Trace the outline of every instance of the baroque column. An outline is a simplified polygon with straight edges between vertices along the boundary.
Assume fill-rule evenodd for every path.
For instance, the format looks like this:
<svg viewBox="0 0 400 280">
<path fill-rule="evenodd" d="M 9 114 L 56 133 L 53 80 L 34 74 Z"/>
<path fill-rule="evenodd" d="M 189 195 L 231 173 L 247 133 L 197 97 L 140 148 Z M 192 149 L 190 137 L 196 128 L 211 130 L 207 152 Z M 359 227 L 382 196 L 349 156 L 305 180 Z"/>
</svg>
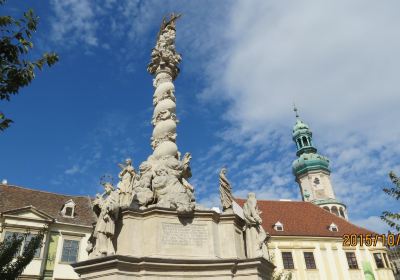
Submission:
<svg viewBox="0 0 400 280">
<path fill-rule="evenodd" d="M 194 190 L 188 181 L 191 176 L 190 165 L 191 154 L 187 152 L 181 160 L 176 141 L 176 129 L 178 121 L 176 115 L 176 107 L 175 88 L 173 82 L 177 77 L 179 73 L 178 65 L 181 60 L 181 56 L 176 52 L 175 45 L 176 31 L 175 24 L 180 15 L 172 14 L 169 20 L 163 19 L 157 38 L 156 47 L 152 50 L 151 61 L 148 66 L 147 71 L 154 76 L 153 85 L 155 88 L 153 99 L 154 111 L 152 120 L 153 130 L 151 141 L 153 153 L 142 165 L 144 172 L 141 171 L 140 180 L 146 179 L 143 185 L 147 186 L 150 183 L 150 188 L 154 193 L 154 200 L 152 204 L 161 207 L 177 209 L 178 213 L 185 213 L 193 211 L 195 207 Z"/>
<path fill-rule="evenodd" d="M 176 36 L 175 21 L 181 16 L 172 14 L 170 20 L 166 21 L 164 17 L 157 39 L 156 45 L 151 54 L 151 61 L 146 70 L 155 77 L 153 84 L 155 91 L 153 97 L 154 112 L 152 122 L 154 128 L 151 140 L 151 145 L 154 151 L 153 154 L 156 158 L 160 158 L 164 156 L 170 156 L 177 157 L 178 153 L 178 149 L 176 143 L 176 128 L 178 121 L 176 117 L 176 100 L 174 95 L 175 89 L 173 82 L 177 77 L 179 73 L 178 65 L 181 60 L 181 56 L 176 52 L 175 45 L 175 38 Z"/>
</svg>

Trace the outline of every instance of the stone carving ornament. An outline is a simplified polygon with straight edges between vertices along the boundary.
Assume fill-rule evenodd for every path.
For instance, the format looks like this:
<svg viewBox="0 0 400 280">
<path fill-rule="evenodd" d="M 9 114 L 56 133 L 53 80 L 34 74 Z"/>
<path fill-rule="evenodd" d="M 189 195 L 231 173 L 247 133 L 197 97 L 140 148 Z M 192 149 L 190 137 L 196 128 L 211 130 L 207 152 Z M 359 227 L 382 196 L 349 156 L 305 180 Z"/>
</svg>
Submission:
<svg viewBox="0 0 400 280">
<path fill-rule="evenodd" d="M 258 209 L 256 197 L 255 193 L 249 193 L 248 198 L 244 205 L 243 209 L 243 213 L 245 218 L 246 226 L 245 224 L 246 244 L 246 253 L 248 258 L 264 257 L 265 259 L 269 259 L 268 252 L 266 244 L 270 236 L 262 227 L 262 220 L 260 216 L 262 212 Z"/>
<path fill-rule="evenodd" d="M 95 244 L 87 251 L 91 252 L 89 256 L 91 258 L 101 257 L 109 255 L 115 255 L 115 250 L 112 241 L 115 231 L 115 223 L 118 217 L 119 209 L 119 196 L 117 191 L 114 191 L 114 188 L 111 183 L 104 183 L 104 187 L 105 191 L 102 195 L 97 194 L 96 198 L 93 202 L 93 210 L 97 216 L 97 222 L 93 233 L 92 242 Z"/>
<path fill-rule="evenodd" d="M 231 185 L 226 176 L 227 170 L 226 168 L 222 168 L 219 175 L 219 179 L 220 187 L 219 185 L 220 194 L 220 198 L 223 212 L 233 213 L 233 208 L 232 204 L 234 199 L 232 195 L 232 189 Z"/>
<path fill-rule="evenodd" d="M 159 31 L 156 45 L 152 52 L 151 56 L 152 60 L 148 66 L 148 72 L 155 75 L 159 68 L 168 68 L 171 72 L 174 78 L 176 77 L 179 72 L 179 68 L 177 66 L 181 60 L 181 56 L 176 52 L 175 47 L 175 40 L 176 36 L 175 23 L 176 21 L 181 15 L 172 14 L 168 21 L 164 18 Z"/>
<path fill-rule="evenodd" d="M 117 187 L 118 187 L 119 193 L 119 202 L 121 207 L 125 207 L 130 205 L 132 198 L 133 184 L 136 177 L 136 172 L 132 165 L 132 160 L 129 158 L 125 160 L 125 164 L 119 164 L 121 171 L 118 176 L 120 180 Z"/>
</svg>

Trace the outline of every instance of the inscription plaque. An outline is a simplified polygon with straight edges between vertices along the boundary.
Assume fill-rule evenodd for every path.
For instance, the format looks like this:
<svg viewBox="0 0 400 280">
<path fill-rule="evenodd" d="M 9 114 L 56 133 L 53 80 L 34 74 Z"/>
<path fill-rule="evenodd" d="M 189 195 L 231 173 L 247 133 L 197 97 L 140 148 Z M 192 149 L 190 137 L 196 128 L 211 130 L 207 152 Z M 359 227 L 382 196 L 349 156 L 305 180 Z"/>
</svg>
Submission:
<svg viewBox="0 0 400 280">
<path fill-rule="evenodd" d="M 162 235 L 161 242 L 165 245 L 186 246 L 190 246 L 201 247 L 205 244 L 203 243 L 208 241 L 208 231 L 206 225 L 189 225 L 183 226 L 182 224 L 174 223 L 162 223 Z"/>
</svg>

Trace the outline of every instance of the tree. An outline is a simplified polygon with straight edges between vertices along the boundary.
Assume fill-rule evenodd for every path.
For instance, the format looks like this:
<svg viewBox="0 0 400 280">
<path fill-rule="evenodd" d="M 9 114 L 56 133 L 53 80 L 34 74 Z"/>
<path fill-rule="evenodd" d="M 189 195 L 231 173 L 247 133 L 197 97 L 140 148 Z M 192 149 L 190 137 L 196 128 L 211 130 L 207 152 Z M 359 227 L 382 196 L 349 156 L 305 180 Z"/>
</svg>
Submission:
<svg viewBox="0 0 400 280">
<path fill-rule="evenodd" d="M 37 250 L 42 247 L 43 231 L 41 231 L 37 234 L 32 236 L 28 232 L 22 235 L 18 235 L 14 234 L 1 242 L 0 243 L 0 279 L 5 280 L 15 280 L 23 271 L 26 267 L 33 259 Z M 23 244 L 24 245 L 21 256 L 19 253 Z M 27 236 L 31 236 L 29 243 L 27 240 Z"/>
<path fill-rule="evenodd" d="M 381 219 L 387 223 L 390 227 L 394 228 L 398 232 L 400 232 L 400 211 L 399 213 L 395 213 L 388 211 L 384 211 L 383 213 L 382 211 Z M 400 200 L 400 178 L 396 176 L 396 175 L 392 170 L 389 174 L 389 176 L 391 180 L 394 185 L 394 187 L 390 188 L 383 188 L 383 191 L 390 196 L 394 197 L 396 200 Z"/>
<path fill-rule="evenodd" d="M 51 66 L 58 61 L 58 55 L 54 53 L 44 53 L 37 60 L 31 59 L 31 51 L 33 47 L 32 34 L 36 31 L 39 19 L 31 9 L 24 13 L 22 18 L 16 19 L 10 16 L 0 16 L 0 100 L 4 100 L 9 101 L 12 95 L 18 94 L 19 89 L 30 84 L 35 77 L 35 72 L 37 69 L 41 70 L 46 65 Z M 0 133 L 9 127 L 13 120 L 7 118 L 4 114 L 0 112 Z M 6 0 L 0 0 L 0 6 L 5 4 Z"/>
</svg>

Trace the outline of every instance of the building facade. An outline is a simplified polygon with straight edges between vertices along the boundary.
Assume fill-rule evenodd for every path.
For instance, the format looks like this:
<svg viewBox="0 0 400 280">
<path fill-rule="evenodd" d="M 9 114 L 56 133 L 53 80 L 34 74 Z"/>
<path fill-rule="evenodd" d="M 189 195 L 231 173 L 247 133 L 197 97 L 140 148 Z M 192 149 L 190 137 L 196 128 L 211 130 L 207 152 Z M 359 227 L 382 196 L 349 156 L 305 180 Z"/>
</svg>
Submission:
<svg viewBox="0 0 400 280">
<path fill-rule="evenodd" d="M 389 261 L 387 248 L 379 242 L 374 246 L 360 246 L 359 242 L 351 244 L 342 235 L 368 236 L 376 233 L 357 226 L 338 216 L 323 209 L 318 206 L 309 202 L 289 201 L 276 201 L 258 200 L 258 207 L 262 211 L 263 227 L 271 236 L 268 245 L 270 256 L 278 271 L 292 274 L 292 279 L 297 280 L 303 279 L 350 280 L 362 279 L 389 280 L 395 279 L 393 275 L 392 266 Z M 239 204 L 245 201 L 238 200 Z"/>
<path fill-rule="evenodd" d="M 63 195 L 18 187 L 4 184 L 0 184 L 0 241 L 13 234 L 22 235 L 29 231 L 30 235 L 25 236 L 24 243 L 29 241 L 30 237 L 39 231 L 44 229 L 44 239 L 42 248 L 38 250 L 34 258 L 21 275 L 20 279 L 55 279 L 59 280 L 76 279 L 80 279 L 69 264 L 71 263 L 87 259 L 86 244 L 92 232 L 92 226 L 94 219 L 91 208 L 91 201 L 89 197 Z"/>
</svg>

